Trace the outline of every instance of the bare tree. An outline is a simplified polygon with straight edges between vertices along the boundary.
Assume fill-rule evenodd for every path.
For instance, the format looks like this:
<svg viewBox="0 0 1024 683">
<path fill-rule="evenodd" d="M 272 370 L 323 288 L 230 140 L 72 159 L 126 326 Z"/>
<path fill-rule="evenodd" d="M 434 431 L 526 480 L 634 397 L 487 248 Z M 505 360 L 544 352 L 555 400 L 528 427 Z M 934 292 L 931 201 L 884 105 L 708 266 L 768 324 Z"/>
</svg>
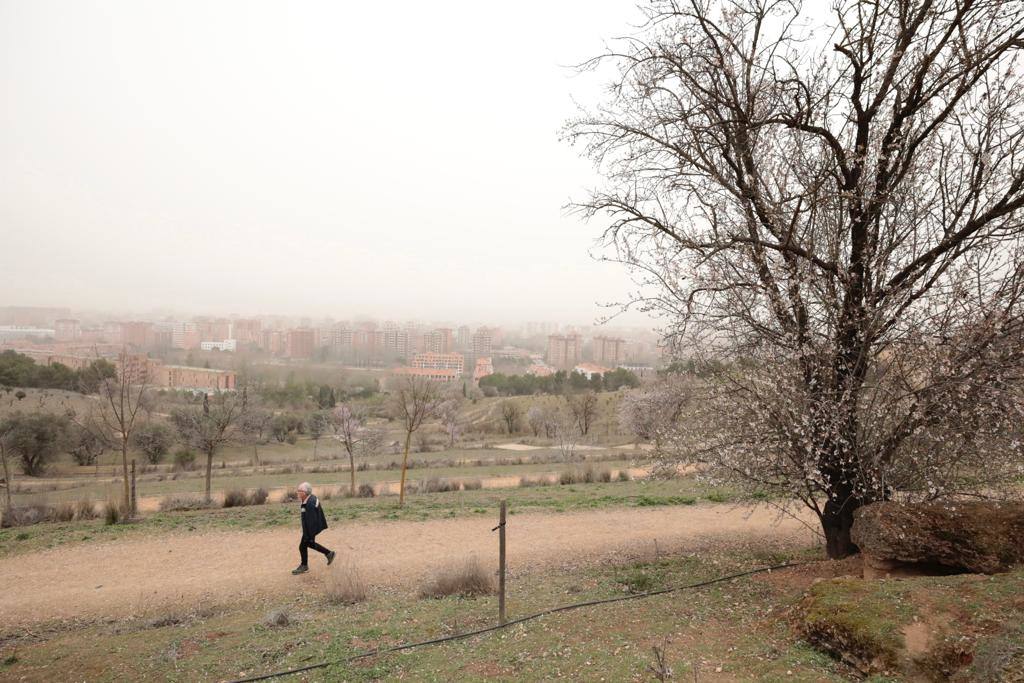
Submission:
<svg viewBox="0 0 1024 683">
<path fill-rule="evenodd" d="M 239 429 L 243 436 L 252 445 L 255 466 L 260 466 L 258 446 L 269 442 L 271 431 L 271 426 L 274 416 L 272 412 L 253 406 L 249 398 L 249 405 L 239 423 Z"/>
<path fill-rule="evenodd" d="M 209 394 L 204 396 L 202 408 L 187 408 L 175 410 L 171 416 L 171 420 L 184 442 L 206 455 L 205 490 L 205 500 L 208 504 L 212 500 L 211 493 L 212 465 L 214 456 L 219 449 L 235 439 L 244 415 L 243 401 L 239 396 L 224 394 L 217 394 L 215 405 L 211 405 Z"/>
<path fill-rule="evenodd" d="M 457 439 L 461 433 L 463 424 L 461 410 L 465 400 L 460 394 L 456 395 L 451 395 L 442 402 L 438 410 L 438 414 L 445 432 L 448 437 L 448 447 L 453 448 Z"/>
<path fill-rule="evenodd" d="M 405 484 L 408 459 L 412 436 L 423 424 L 426 420 L 435 417 L 441 403 L 441 389 L 438 383 L 425 378 L 411 375 L 403 375 L 395 379 L 388 406 L 390 415 L 400 421 L 405 432 L 404 450 L 400 482 L 399 506 L 404 505 Z"/>
<path fill-rule="evenodd" d="M 352 495 L 356 495 L 356 467 L 355 460 L 357 456 L 365 456 L 374 454 L 381 448 L 384 438 L 383 431 L 367 426 L 367 411 L 364 405 L 343 403 L 333 410 L 332 424 L 336 438 L 341 442 L 349 458 L 350 463 L 350 491 Z"/>
<path fill-rule="evenodd" d="M 522 413 L 521 408 L 518 403 L 513 400 L 505 400 L 500 403 L 501 418 L 509 435 L 513 435 L 518 428 Z"/>
<path fill-rule="evenodd" d="M 527 422 L 534 437 L 538 437 L 541 432 L 545 430 L 545 424 L 548 418 L 545 410 L 540 405 L 534 404 L 527 411 L 526 416 Z"/>
<path fill-rule="evenodd" d="M 582 435 L 587 435 L 593 422 L 597 415 L 598 409 L 598 398 L 595 392 L 589 391 L 577 394 L 567 394 L 565 397 L 568 407 Z"/>
<path fill-rule="evenodd" d="M 582 436 L 576 419 L 568 411 L 557 411 L 551 419 L 550 423 L 553 435 L 563 460 L 568 462 L 574 458 L 577 446 Z"/>
<path fill-rule="evenodd" d="M 95 362 L 90 366 L 101 401 L 101 408 L 94 417 L 95 421 L 79 424 L 87 429 L 94 428 L 99 430 L 98 438 L 117 446 L 121 454 L 122 484 L 122 507 L 126 516 L 134 516 L 136 512 L 132 507 L 129 486 L 129 475 L 128 454 L 133 432 L 146 399 L 149 377 L 149 365 L 147 359 L 129 354 L 125 349 L 121 351 L 115 373 L 109 374 L 102 371 L 106 364 Z M 97 361 L 101 360 L 96 352 Z"/>
<path fill-rule="evenodd" d="M 610 253 L 634 273 L 640 291 L 628 304 L 665 316 L 667 338 L 694 350 L 697 360 L 721 363 L 696 401 L 688 439 L 679 439 L 679 458 L 709 460 L 721 478 L 800 500 L 818 514 L 831 558 L 856 552 L 849 530 L 857 507 L 896 495 L 923 498 L 986 492 L 1012 477 L 1021 460 L 1019 381 L 1023 361 L 1024 117 L 1024 3 L 971 0 L 835 2 L 828 25 L 812 30 L 800 0 L 651 0 L 641 32 L 589 64 L 617 66 L 609 102 L 568 125 L 568 136 L 596 161 L 609 182 L 580 208 L 610 220 L 603 238 Z"/>
</svg>

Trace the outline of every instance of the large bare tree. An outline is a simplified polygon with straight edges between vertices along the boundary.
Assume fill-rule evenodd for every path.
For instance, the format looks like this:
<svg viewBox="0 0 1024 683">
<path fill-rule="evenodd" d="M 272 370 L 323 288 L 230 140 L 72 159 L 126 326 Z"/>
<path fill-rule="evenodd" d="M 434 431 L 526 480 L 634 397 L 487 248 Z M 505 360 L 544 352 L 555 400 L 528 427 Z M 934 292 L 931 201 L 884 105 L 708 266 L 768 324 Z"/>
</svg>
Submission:
<svg viewBox="0 0 1024 683">
<path fill-rule="evenodd" d="M 413 434 L 429 419 L 435 417 L 442 402 L 441 385 L 434 381 L 414 375 L 402 375 L 394 378 L 388 404 L 388 409 L 391 416 L 399 421 L 405 432 L 404 448 L 400 481 L 399 506 L 404 505 L 405 485 L 409 452 Z"/>
<path fill-rule="evenodd" d="M 609 100 L 568 125 L 568 137 L 582 146 L 609 182 L 582 205 L 584 210 L 609 222 L 604 238 L 610 257 L 632 268 L 639 286 L 632 304 L 664 316 L 667 336 L 722 364 L 699 397 L 688 440 L 680 440 L 680 456 L 709 460 L 720 474 L 743 484 L 797 498 L 818 513 L 831 558 L 856 552 L 849 533 L 856 508 L 896 494 L 931 499 L 957 494 L 985 494 L 1021 470 L 1019 378 L 1022 365 L 1024 154 L 1024 3 L 995 0 L 838 0 L 822 22 L 798 0 L 652 0 L 644 28 L 589 65 L 615 69 Z"/>
</svg>

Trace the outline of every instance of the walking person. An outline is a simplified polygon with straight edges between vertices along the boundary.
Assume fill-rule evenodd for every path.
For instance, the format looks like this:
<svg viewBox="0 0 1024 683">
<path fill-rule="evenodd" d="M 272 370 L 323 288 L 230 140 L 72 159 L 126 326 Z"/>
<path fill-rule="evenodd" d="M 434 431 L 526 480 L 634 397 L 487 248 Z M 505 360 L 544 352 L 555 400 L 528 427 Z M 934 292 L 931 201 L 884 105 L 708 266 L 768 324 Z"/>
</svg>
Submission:
<svg viewBox="0 0 1024 683">
<path fill-rule="evenodd" d="M 328 566 L 333 562 L 336 553 L 317 543 L 315 537 L 328 527 L 325 515 L 317 497 L 313 495 L 311 485 L 307 482 L 303 482 L 296 489 L 301 504 L 300 508 L 302 535 L 299 547 L 301 561 L 299 566 L 291 572 L 295 575 L 308 572 L 308 549 L 312 549 L 325 554 Z"/>
</svg>

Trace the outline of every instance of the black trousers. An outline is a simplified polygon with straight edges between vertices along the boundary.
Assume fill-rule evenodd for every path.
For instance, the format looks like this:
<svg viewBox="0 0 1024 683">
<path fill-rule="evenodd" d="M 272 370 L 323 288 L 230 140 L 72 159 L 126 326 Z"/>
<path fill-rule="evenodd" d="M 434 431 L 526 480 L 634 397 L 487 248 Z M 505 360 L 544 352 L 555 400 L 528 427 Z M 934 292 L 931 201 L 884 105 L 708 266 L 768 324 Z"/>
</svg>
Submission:
<svg viewBox="0 0 1024 683">
<path fill-rule="evenodd" d="M 315 537 L 311 539 L 307 539 L 307 537 L 303 536 L 300 543 L 299 547 L 301 562 L 302 565 L 308 565 L 308 549 L 310 548 L 326 555 L 330 552 L 327 548 L 315 542 Z"/>
</svg>

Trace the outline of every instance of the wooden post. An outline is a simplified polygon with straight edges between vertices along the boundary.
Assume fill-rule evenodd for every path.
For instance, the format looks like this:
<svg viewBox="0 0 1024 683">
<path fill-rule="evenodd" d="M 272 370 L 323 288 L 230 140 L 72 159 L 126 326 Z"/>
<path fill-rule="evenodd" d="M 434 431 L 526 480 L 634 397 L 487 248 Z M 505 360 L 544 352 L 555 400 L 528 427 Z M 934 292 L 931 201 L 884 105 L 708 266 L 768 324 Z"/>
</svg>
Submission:
<svg viewBox="0 0 1024 683">
<path fill-rule="evenodd" d="M 499 582 L 498 586 L 499 594 L 499 625 L 504 625 L 506 622 L 506 513 L 507 507 L 506 500 L 502 500 L 500 506 L 499 529 Z"/>
<path fill-rule="evenodd" d="M 136 483 L 136 463 L 135 459 L 132 459 L 131 464 L 130 496 L 130 516 L 135 517 L 137 510 Z"/>
</svg>

